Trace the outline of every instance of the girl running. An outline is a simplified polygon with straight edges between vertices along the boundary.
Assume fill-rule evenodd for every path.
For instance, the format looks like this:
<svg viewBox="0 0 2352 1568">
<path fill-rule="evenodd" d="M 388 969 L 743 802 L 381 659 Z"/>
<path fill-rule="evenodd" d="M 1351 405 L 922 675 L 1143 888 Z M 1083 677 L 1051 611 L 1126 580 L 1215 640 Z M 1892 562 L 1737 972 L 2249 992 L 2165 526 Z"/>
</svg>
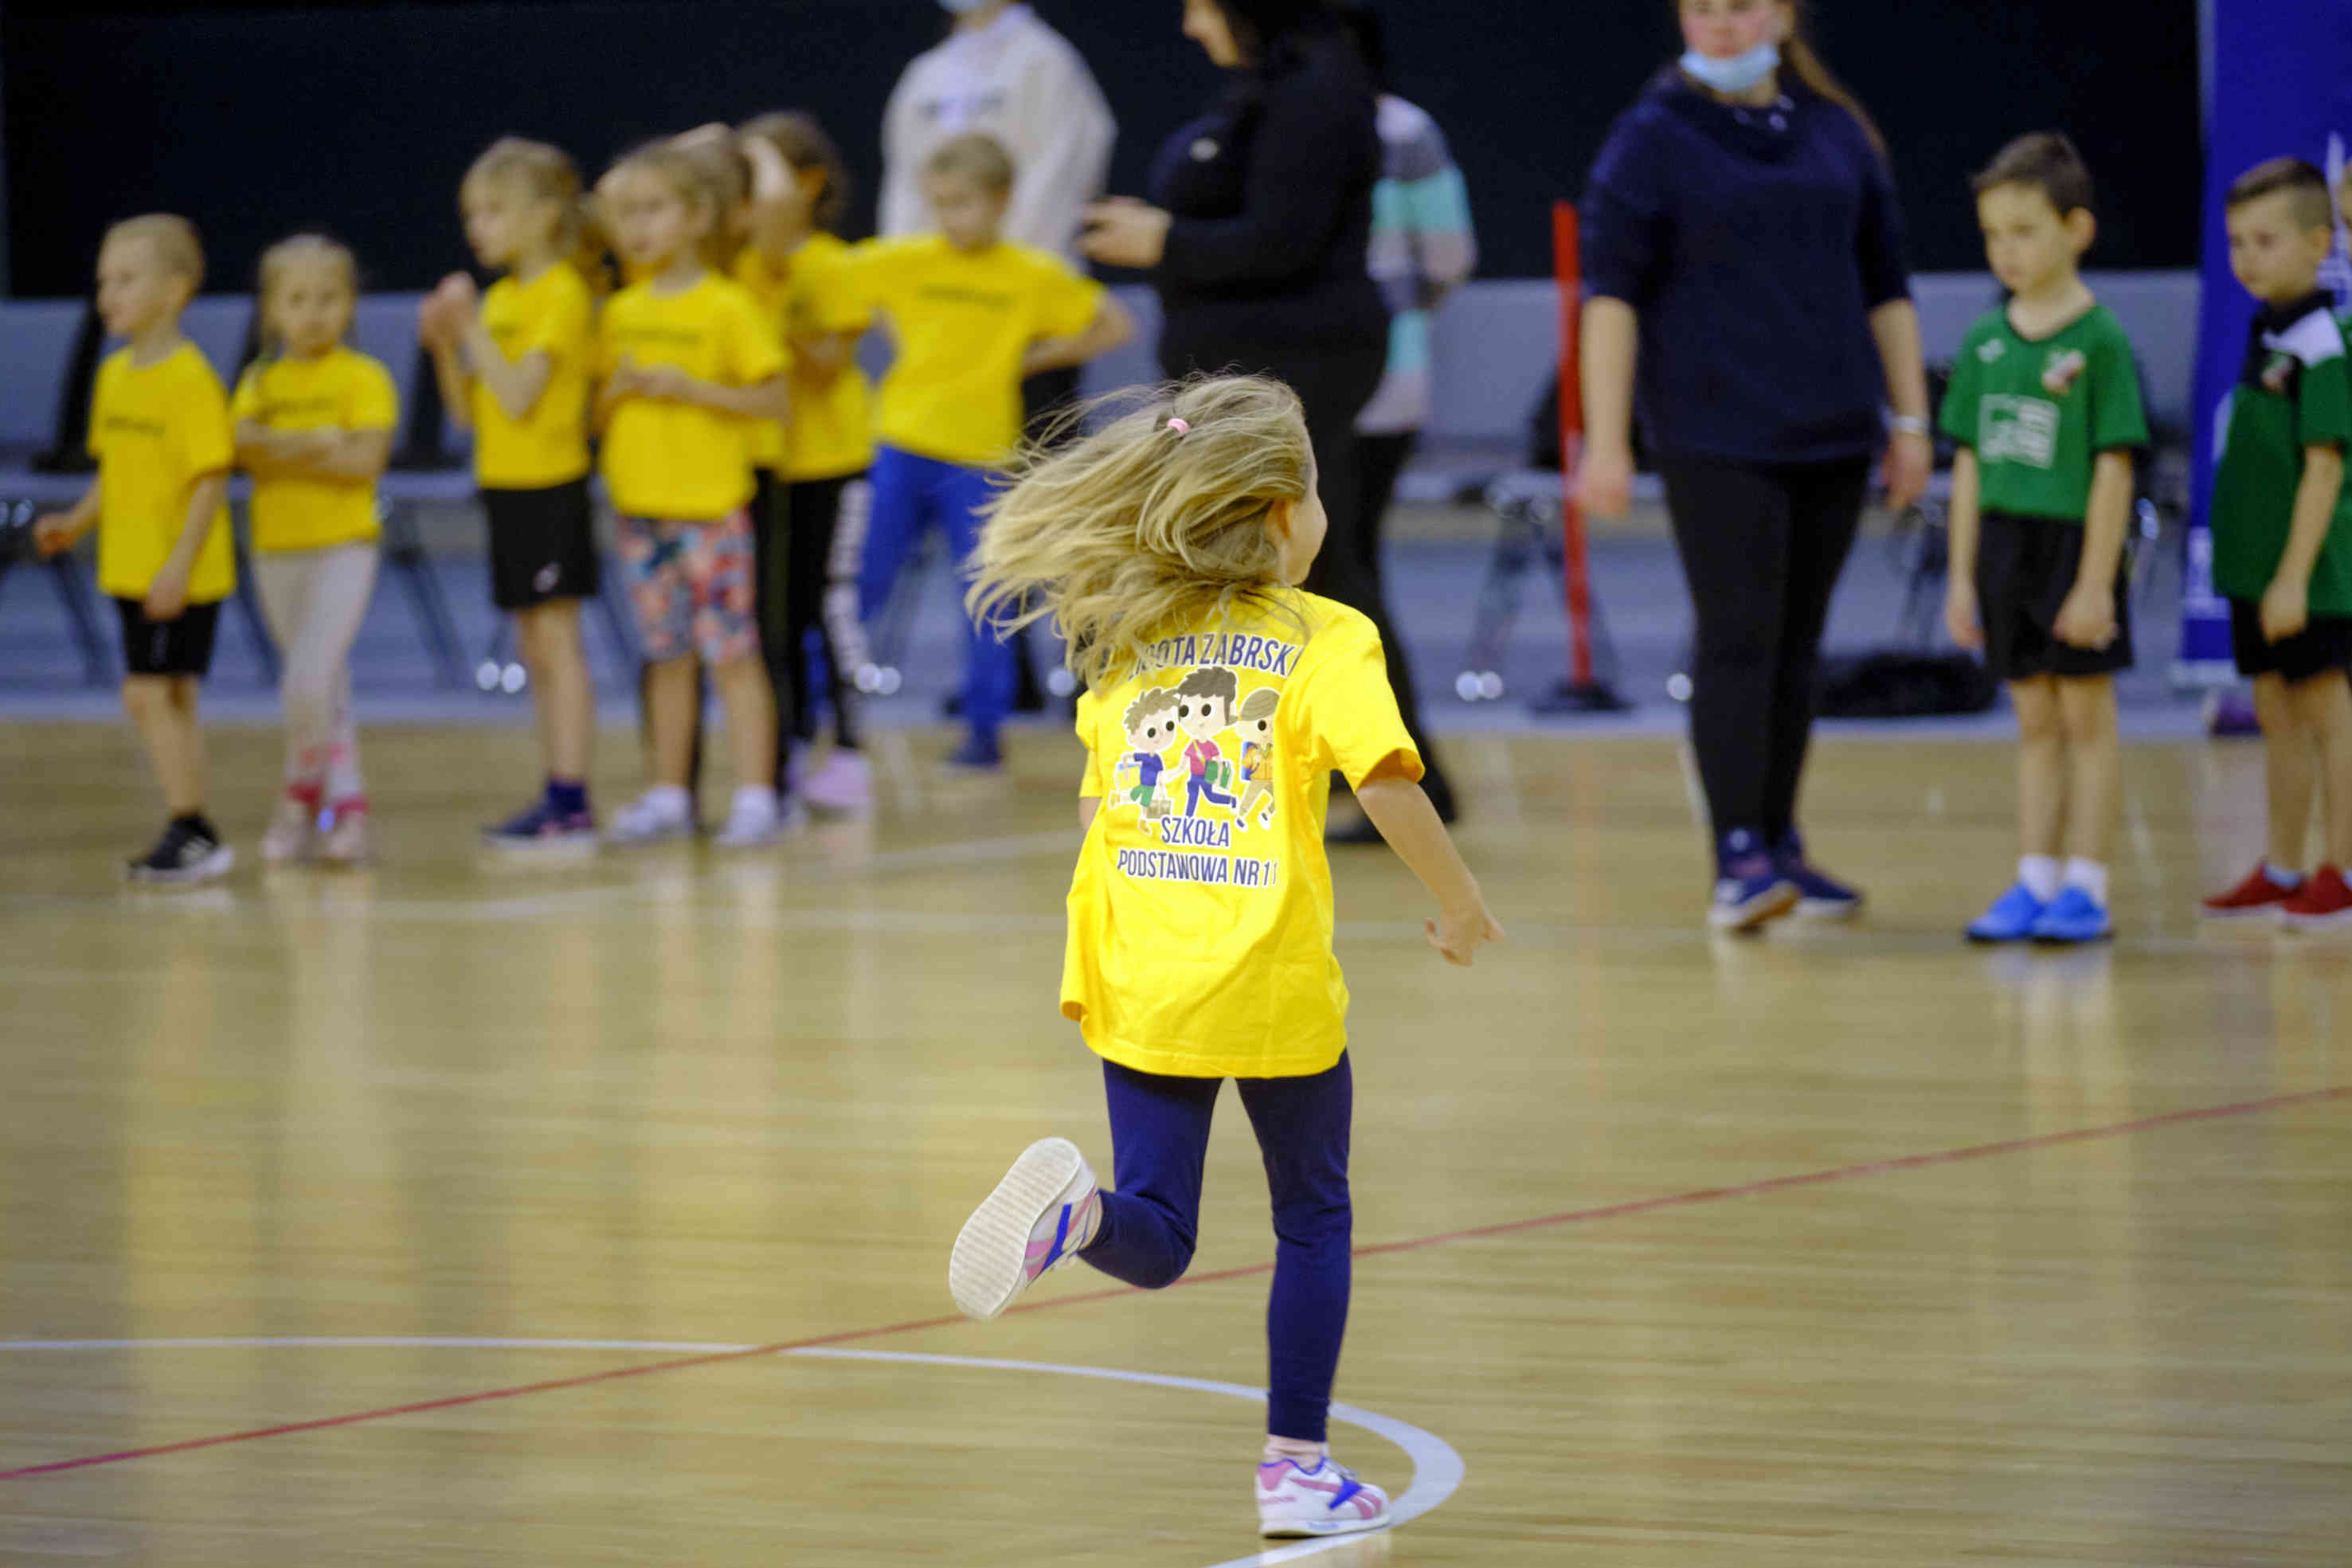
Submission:
<svg viewBox="0 0 2352 1568">
<path fill-rule="evenodd" d="M 1302 407 L 1286 387 L 1262 377 L 1221 377 L 1180 382 L 1062 454 L 1032 458 L 1020 481 L 995 502 L 982 538 L 969 606 L 982 622 L 1016 627 L 1051 617 L 1088 686 L 1076 717 L 1088 757 L 1078 809 L 1087 834 L 1073 883 L 1061 1008 L 1104 1061 L 1117 1190 L 1103 1191 L 1078 1149 L 1058 1137 L 1034 1144 L 963 1228 L 950 1260 L 950 1288 L 968 1316 L 992 1319 L 1040 1274 L 1076 1260 L 1146 1290 L 1173 1284 L 1192 1260 L 1211 1117 L 1223 1078 L 1234 1077 L 1265 1159 L 1278 1242 L 1269 1314 L 1270 1415 L 1255 1490 L 1264 1535 L 1327 1535 L 1386 1524 L 1388 1498 L 1329 1459 L 1325 1426 L 1349 1298 L 1351 1219 L 1347 1170 L 1353 1088 L 1344 1024 L 1349 994 L 1331 951 L 1334 901 L 1322 840 L 1331 770 L 1344 772 L 1366 812 L 1439 903 L 1428 940 L 1449 962 L 1468 966 L 1478 946 L 1503 936 L 1418 781 L 1423 766 L 1401 718 L 1370 619 L 1298 589 L 1327 532 Z M 1208 743 L 1271 706 L 1273 727 L 1259 754 L 1270 775 L 1271 802 L 1156 816 L 1111 785 L 1134 749 Z M 1129 725 L 1138 698 L 1173 693 L 1172 727 Z"/>
<path fill-rule="evenodd" d="M 312 858 L 347 864 L 367 858 L 371 841 L 352 716 L 349 656 L 371 598 L 379 561 L 376 482 L 386 465 L 399 413 L 394 382 L 383 364 L 344 345 L 359 300 L 357 268 L 352 251 L 325 236 L 301 234 L 270 247 L 259 266 L 263 355 L 240 379 L 231 402 L 237 464 L 253 476 L 250 519 L 257 577 L 267 618 L 283 655 L 281 695 L 287 730 L 286 784 L 260 846 L 266 862 Z"/>
<path fill-rule="evenodd" d="M 772 673 L 790 695 L 796 792 L 814 809 L 858 815 L 871 805 L 871 778 L 860 746 L 861 695 L 855 675 L 870 663 L 858 614 L 857 582 L 872 491 L 866 476 L 873 462 L 868 384 L 854 355 L 872 317 L 845 266 L 849 249 L 834 232 L 846 205 L 849 177 L 835 147 L 814 119 L 800 112 L 761 115 L 738 133 L 754 172 L 745 244 L 732 274 L 772 310 L 790 350 L 793 417 L 763 458 L 760 583 L 778 600 L 777 613 L 761 615 Z M 806 647 L 813 633 L 820 633 L 834 728 L 834 747 L 820 765 L 811 755 L 818 735 Z"/>
<path fill-rule="evenodd" d="M 752 463 L 761 422 L 784 420 L 789 411 L 788 359 L 767 317 L 746 289 L 709 269 L 704 257 L 712 229 L 727 214 L 698 157 L 673 142 L 648 146 L 621 160 L 603 187 L 622 261 L 641 279 L 614 296 L 602 315 L 596 414 L 604 434 L 601 465 L 619 520 L 621 551 L 647 661 L 646 705 L 653 746 L 653 785 L 615 817 L 610 837 L 634 844 L 685 835 L 694 829 L 689 784 L 701 664 L 710 664 L 726 713 L 738 778 L 733 804 L 717 842 L 737 848 L 772 841 L 788 827 L 775 784 L 775 711 L 753 619 Z"/>
<path fill-rule="evenodd" d="M 547 778 L 541 795 L 483 837 L 496 847 L 593 849 L 596 835 L 587 789 L 595 698 L 579 627 L 579 604 L 598 593 L 599 571 L 588 486 L 587 421 L 593 332 L 593 298 L 587 275 L 570 259 L 583 247 L 582 182 L 569 156 L 550 145 L 506 137 L 476 160 L 460 190 L 468 240 L 482 265 L 508 274 L 478 298 L 470 276 L 452 274 L 420 310 L 420 335 L 433 353 L 445 406 L 474 433 L 474 466 L 488 522 L 494 602 L 514 617 L 515 638 L 530 675 Z"/>
</svg>

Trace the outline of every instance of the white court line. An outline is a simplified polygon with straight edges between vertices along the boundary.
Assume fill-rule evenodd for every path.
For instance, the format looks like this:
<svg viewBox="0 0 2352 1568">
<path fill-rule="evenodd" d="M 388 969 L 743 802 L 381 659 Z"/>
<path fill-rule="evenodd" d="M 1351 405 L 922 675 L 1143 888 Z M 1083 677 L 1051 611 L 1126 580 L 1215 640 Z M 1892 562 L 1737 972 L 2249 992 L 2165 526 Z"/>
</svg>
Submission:
<svg viewBox="0 0 2352 1568">
<path fill-rule="evenodd" d="M 423 1349 L 599 1350 L 714 1354 L 749 1351 L 754 1346 L 717 1343 L 387 1336 L 288 1337 L 284 1336 L 140 1339 L 0 1340 L 0 1352 L 178 1349 Z M 1412 1482 L 1391 1502 L 1391 1528 L 1432 1511 L 1449 1499 L 1464 1479 L 1466 1468 L 1459 1454 L 1441 1437 L 1400 1419 L 1336 1402 L 1328 1409 L 1331 1420 L 1373 1433 L 1403 1451 L 1414 1467 Z M 1173 1388 L 1265 1403 L 1265 1390 L 1224 1382 L 1117 1369 L 1004 1359 L 825 1347 L 805 1347 L 781 1352 L 782 1356 L 1021 1372 Z M 1371 1531 L 1301 1542 L 1213 1564 L 1210 1568 L 1268 1568 L 1348 1545 Z"/>
</svg>

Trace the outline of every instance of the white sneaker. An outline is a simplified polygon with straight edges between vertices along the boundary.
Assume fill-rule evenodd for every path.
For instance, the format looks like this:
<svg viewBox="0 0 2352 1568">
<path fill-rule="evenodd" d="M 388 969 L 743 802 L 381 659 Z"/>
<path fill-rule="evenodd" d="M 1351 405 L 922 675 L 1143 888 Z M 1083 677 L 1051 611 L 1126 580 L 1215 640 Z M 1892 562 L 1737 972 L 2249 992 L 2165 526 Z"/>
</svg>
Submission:
<svg viewBox="0 0 2352 1568">
<path fill-rule="evenodd" d="M 331 864 L 351 865 L 364 862 L 372 857 L 372 840 L 368 810 L 363 806 L 341 809 L 336 812 L 331 826 L 323 838 L 319 850 L 320 857 Z"/>
<path fill-rule="evenodd" d="M 308 859 L 316 850 L 316 807 L 290 794 L 281 794 L 261 841 L 260 852 L 266 862 L 279 863 Z"/>
<path fill-rule="evenodd" d="M 604 835 L 609 842 L 624 845 L 643 845 L 689 836 L 693 830 L 691 799 L 685 789 L 669 786 L 655 786 L 615 813 Z"/>
<path fill-rule="evenodd" d="M 1048 1138 L 1031 1145 L 961 1229 L 951 1252 L 949 1283 L 957 1304 L 967 1316 L 982 1321 L 993 1319 L 1042 1274 L 1076 1260 L 1077 1249 L 1097 1229 L 1101 1198 L 1094 1175 L 1079 1150 L 1066 1139 Z"/>
<path fill-rule="evenodd" d="M 842 815 L 863 815 L 870 810 L 872 801 L 871 765 L 861 752 L 835 747 L 822 764 L 808 771 L 798 787 L 801 797 L 815 810 Z"/>
<path fill-rule="evenodd" d="M 1257 1466 L 1255 1490 L 1262 1537 L 1326 1536 L 1381 1528 L 1390 1522 L 1389 1498 L 1383 1490 L 1360 1480 L 1353 1472 L 1326 1457 L 1312 1468 L 1301 1467 L 1296 1459 L 1284 1458 Z"/>
<path fill-rule="evenodd" d="M 804 826 L 805 812 L 796 800 L 781 801 L 773 790 L 739 789 L 725 824 L 712 840 L 716 846 L 728 849 L 754 848 L 776 842 Z"/>
</svg>

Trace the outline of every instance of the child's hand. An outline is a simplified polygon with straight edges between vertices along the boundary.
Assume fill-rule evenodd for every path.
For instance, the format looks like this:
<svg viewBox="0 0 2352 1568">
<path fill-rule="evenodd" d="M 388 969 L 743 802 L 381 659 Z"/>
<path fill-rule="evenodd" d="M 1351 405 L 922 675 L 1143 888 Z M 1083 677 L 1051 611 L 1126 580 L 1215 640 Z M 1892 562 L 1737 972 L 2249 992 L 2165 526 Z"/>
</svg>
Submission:
<svg viewBox="0 0 2352 1568">
<path fill-rule="evenodd" d="M 2084 650 L 2102 650 L 2112 644 L 2117 633 L 2115 597 L 2111 584 L 2077 583 L 2067 595 L 2053 625 L 2053 635 L 2060 642 Z"/>
<path fill-rule="evenodd" d="M 33 529 L 33 539 L 37 551 L 45 559 L 52 557 L 70 548 L 82 532 L 70 513 L 53 513 L 37 517 Z"/>
<path fill-rule="evenodd" d="M 1967 650 L 1981 650 L 1984 642 L 1974 586 L 1955 579 L 1948 583 L 1944 612 L 1945 629 L 1956 646 Z"/>
<path fill-rule="evenodd" d="M 645 373 L 630 357 L 625 355 L 618 361 L 606 378 L 605 388 L 607 395 L 616 397 L 640 394 L 644 389 Z"/>
<path fill-rule="evenodd" d="M 2278 643 L 2305 630 L 2308 621 L 2307 587 L 2281 579 L 2273 580 L 2263 597 L 2260 605 L 2260 627 L 2267 643 Z"/>
<path fill-rule="evenodd" d="M 143 601 L 143 612 L 149 621 L 166 622 L 177 619 L 186 608 L 189 587 L 189 572 L 187 569 L 167 564 L 155 577 Z"/>
<path fill-rule="evenodd" d="M 1502 941 L 1506 934 L 1479 900 L 1465 908 L 1444 910 L 1438 918 L 1425 922 L 1425 931 L 1431 946 L 1449 963 L 1464 967 L 1472 967 L 1475 948 L 1484 944 Z"/>
</svg>

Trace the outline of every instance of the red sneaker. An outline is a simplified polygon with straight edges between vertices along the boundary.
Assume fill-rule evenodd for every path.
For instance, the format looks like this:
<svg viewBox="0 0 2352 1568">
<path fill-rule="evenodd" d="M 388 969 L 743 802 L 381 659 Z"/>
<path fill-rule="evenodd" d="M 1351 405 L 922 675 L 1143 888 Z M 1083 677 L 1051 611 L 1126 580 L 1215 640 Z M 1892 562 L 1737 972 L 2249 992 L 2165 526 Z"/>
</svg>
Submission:
<svg viewBox="0 0 2352 1568">
<path fill-rule="evenodd" d="M 2341 871 L 2332 866 L 2324 866 L 2305 880 L 2305 883 L 2280 906 L 2280 917 L 2286 925 L 2304 929 L 2315 929 L 2352 924 L 2352 885 L 2348 885 Z"/>
<path fill-rule="evenodd" d="M 2210 918 L 2236 918 L 2271 915 L 2301 890 L 2282 885 L 2271 877 L 2267 861 L 2259 863 L 2244 881 L 2228 892 L 2202 900 L 2201 913 Z M 2307 888 L 2315 878 L 2306 878 L 2302 886 Z"/>
</svg>

